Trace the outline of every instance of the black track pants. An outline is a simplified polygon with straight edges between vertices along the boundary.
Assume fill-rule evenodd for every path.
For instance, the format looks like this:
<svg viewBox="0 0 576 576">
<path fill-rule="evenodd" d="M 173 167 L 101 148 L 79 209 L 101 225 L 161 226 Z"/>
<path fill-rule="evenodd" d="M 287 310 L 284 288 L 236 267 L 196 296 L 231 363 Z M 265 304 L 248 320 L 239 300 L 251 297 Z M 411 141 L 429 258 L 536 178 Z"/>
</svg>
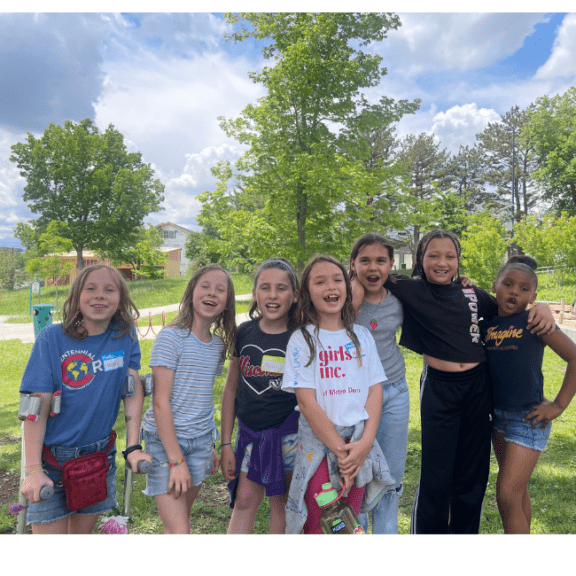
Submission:
<svg viewBox="0 0 576 576">
<path fill-rule="evenodd" d="M 485 362 L 470 370 L 456 373 L 440 371 L 425 365 L 421 378 L 421 466 L 420 479 L 412 509 L 411 533 L 430 534 L 456 533 L 461 534 L 478 534 L 483 502 L 490 467 L 491 410 L 489 378 Z"/>
</svg>

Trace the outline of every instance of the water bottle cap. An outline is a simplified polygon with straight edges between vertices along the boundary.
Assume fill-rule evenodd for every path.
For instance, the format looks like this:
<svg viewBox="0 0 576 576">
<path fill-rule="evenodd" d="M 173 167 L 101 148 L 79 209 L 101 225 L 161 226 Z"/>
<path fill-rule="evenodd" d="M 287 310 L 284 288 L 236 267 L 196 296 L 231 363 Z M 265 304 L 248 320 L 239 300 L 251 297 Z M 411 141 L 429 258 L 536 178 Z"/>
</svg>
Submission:
<svg viewBox="0 0 576 576">
<path fill-rule="evenodd" d="M 314 496 L 319 507 L 323 508 L 336 501 L 340 498 L 336 490 L 330 482 L 329 482 L 322 485 L 322 490 Z"/>
</svg>

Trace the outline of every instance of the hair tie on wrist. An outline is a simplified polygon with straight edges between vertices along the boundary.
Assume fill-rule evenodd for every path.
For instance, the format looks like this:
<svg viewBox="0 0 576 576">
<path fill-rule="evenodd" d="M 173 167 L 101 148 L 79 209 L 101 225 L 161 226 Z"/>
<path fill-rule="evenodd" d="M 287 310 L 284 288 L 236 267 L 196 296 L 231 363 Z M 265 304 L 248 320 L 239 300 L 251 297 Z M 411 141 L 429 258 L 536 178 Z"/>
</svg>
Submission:
<svg viewBox="0 0 576 576">
<path fill-rule="evenodd" d="M 223 446 L 231 445 L 231 443 L 223 443 L 225 444 L 221 444 L 218 449 L 218 454 L 220 454 L 220 451 Z"/>
<path fill-rule="evenodd" d="M 170 467 L 173 467 L 185 462 L 185 458 L 183 457 L 182 459 L 178 461 L 173 463 L 171 461 L 169 464 Z"/>
</svg>

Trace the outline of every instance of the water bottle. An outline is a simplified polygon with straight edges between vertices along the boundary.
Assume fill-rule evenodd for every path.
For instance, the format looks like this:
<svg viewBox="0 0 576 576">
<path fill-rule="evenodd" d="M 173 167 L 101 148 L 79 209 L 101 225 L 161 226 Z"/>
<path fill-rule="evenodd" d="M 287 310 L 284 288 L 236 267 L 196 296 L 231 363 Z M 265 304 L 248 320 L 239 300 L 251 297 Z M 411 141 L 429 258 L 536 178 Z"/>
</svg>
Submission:
<svg viewBox="0 0 576 576">
<path fill-rule="evenodd" d="M 342 494 L 339 495 L 330 482 L 322 484 L 322 490 L 314 496 L 318 505 L 321 509 L 320 524 L 322 529 L 325 534 L 366 534 L 360 523 L 357 516 L 352 507 L 349 503 L 341 499 Z"/>
</svg>

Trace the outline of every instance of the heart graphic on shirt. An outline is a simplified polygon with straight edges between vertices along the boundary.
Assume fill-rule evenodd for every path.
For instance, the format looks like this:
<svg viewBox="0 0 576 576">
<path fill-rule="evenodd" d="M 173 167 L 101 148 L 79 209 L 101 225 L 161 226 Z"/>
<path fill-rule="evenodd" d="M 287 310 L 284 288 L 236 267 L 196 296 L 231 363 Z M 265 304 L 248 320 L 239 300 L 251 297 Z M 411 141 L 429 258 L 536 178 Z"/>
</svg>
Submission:
<svg viewBox="0 0 576 576">
<path fill-rule="evenodd" d="M 378 322 L 375 320 L 371 320 L 370 323 L 371 328 L 374 330 L 378 326 Z"/>
</svg>

